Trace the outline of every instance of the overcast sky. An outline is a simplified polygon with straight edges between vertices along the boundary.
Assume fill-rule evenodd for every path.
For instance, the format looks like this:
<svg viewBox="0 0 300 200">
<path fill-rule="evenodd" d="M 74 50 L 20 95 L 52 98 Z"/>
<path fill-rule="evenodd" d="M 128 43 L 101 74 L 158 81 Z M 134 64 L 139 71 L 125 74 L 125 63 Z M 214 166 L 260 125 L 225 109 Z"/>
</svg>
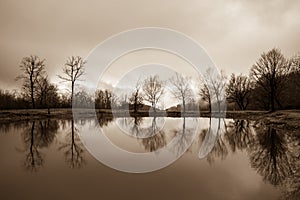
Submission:
<svg viewBox="0 0 300 200">
<path fill-rule="evenodd" d="M 0 67 L 1 71 L 0 78 L 1 88 L 13 88 L 18 87 L 13 79 L 20 73 L 18 66 L 23 56 L 34 54 L 46 59 L 46 69 L 52 81 L 57 82 L 56 74 L 61 73 L 61 69 L 68 56 L 77 55 L 85 57 L 99 43 L 112 35 L 128 29 L 153 26 L 170 28 L 183 33 L 193 38 L 203 46 L 217 65 L 224 70 L 228 75 L 233 72 L 238 73 L 246 73 L 261 53 L 277 46 L 288 58 L 300 50 L 300 0 L 247 1 L 229 0 L 211 0 L 207 1 L 193 0 L 188 1 L 170 0 L 108 0 L 86 1 L 60 1 L 48 0 L 44 1 L 34 0 L 19 1 L 15 0 L 0 0 Z"/>
</svg>

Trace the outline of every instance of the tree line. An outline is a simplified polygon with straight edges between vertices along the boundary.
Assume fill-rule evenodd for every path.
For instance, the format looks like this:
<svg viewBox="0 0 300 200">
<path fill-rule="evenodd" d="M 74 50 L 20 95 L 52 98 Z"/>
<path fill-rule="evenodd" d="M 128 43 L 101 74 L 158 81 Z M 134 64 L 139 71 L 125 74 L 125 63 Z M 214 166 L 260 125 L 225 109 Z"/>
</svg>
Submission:
<svg viewBox="0 0 300 200">
<path fill-rule="evenodd" d="M 228 109 L 241 110 L 251 109 L 252 110 L 265 110 L 274 111 L 277 109 L 300 109 L 300 104 L 299 100 L 300 98 L 300 55 L 299 53 L 289 59 L 285 57 L 279 49 L 274 48 L 269 51 L 262 53 L 260 57 L 251 68 L 248 75 L 238 74 L 240 75 L 233 74 L 232 73 L 228 81 L 223 72 L 217 79 L 210 80 L 209 76 L 210 72 L 208 71 L 206 75 L 206 83 L 200 88 L 200 95 L 203 101 L 207 102 L 210 108 L 212 103 L 218 103 L 223 99 L 219 99 L 222 90 L 225 94 Z"/>
<path fill-rule="evenodd" d="M 227 109 L 236 110 L 268 110 L 273 111 L 277 109 L 296 109 L 300 108 L 300 103 L 298 100 L 300 97 L 300 57 L 299 53 L 289 59 L 284 56 L 279 49 L 274 48 L 267 52 L 262 53 L 256 62 L 252 66 L 248 75 L 238 74 L 240 75 L 232 74 L 228 80 L 223 70 L 216 76 L 211 75 L 215 73 L 209 68 L 197 84 L 198 92 L 198 99 L 196 99 L 190 84 L 191 77 L 187 77 L 183 75 L 176 73 L 168 82 L 170 86 L 169 90 L 173 97 L 178 100 L 182 112 L 191 109 L 195 109 L 196 102 L 200 104 L 201 109 L 211 111 L 212 105 L 217 105 L 220 110 L 222 102 L 227 102 Z M 111 109 L 114 105 L 121 109 L 129 105 L 130 110 L 137 112 L 147 103 L 155 112 L 162 98 L 166 91 L 166 82 L 161 80 L 157 75 L 147 77 L 144 81 L 139 80 L 129 95 L 122 99 L 111 91 L 106 89 L 99 89 L 92 95 L 83 90 L 74 93 L 75 84 L 84 76 L 86 62 L 81 56 L 73 56 L 68 58 L 62 69 L 62 74 L 58 76 L 62 82 L 66 82 L 70 84 L 70 93 L 61 93 L 56 85 L 51 83 L 45 70 L 45 59 L 40 59 L 38 56 L 32 55 L 22 59 L 19 67 L 23 73 L 16 78 L 16 81 L 22 81 L 22 88 L 21 92 L 0 90 L 0 109 L 57 108 L 69 108 L 73 106 L 86 108 Z"/>
</svg>

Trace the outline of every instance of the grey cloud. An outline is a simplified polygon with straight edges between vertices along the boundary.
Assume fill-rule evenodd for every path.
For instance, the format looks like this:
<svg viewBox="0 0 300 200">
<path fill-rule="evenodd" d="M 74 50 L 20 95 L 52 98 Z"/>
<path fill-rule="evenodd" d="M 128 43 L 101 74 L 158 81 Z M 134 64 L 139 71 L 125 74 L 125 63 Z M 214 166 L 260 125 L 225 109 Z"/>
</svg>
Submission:
<svg viewBox="0 0 300 200">
<path fill-rule="evenodd" d="M 32 54 L 37 54 L 42 58 L 46 58 L 47 70 L 49 75 L 55 80 L 55 75 L 61 72 L 61 68 L 68 56 L 75 55 L 87 56 L 90 50 L 106 38 L 121 31 L 132 28 L 147 26 L 157 26 L 175 29 L 192 37 L 203 45 L 218 65 L 228 73 L 235 72 L 242 72 L 246 73 L 259 54 L 275 46 L 281 48 L 288 57 L 299 50 L 300 20 L 299 16 L 300 2 L 296 0 L 250 1 L 243 0 L 239 1 L 235 0 L 225 1 L 220 0 L 206 1 L 193 0 L 189 1 L 131 0 L 71 1 L 40 1 L 30 0 L 26 1 L 8 0 L 1 0 L 0 5 L 0 71 L 0 81 L 9 85 L 15 85 L 14 78 L 20 73 L 18 66 L 22 57 Z"/>
</svg>

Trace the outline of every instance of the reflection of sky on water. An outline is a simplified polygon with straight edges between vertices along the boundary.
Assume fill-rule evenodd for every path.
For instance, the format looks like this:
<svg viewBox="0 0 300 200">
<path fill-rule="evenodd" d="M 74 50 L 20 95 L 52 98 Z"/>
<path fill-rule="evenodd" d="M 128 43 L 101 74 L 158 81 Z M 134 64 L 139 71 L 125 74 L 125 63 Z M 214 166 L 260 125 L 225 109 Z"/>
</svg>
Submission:
<svg viewBox="0 0 300 200">
<path fill-rule="evenodd" d="M 261 124 L 257 124 L 244 120 L 229 120 L 223 121 L 215 146 L 204 159 L 199 160 L 197 156 L 201 144 L 209 126 L 209 119 L 201 119 L 199 135 L 185 155 L 169 167 L 154 173 L 146 174 L 138 178 L 145 185 L 163 194 L 164 190 L 158 188 L 167 188 L 181 187 L 181 192 L 185 192 L 187 196 L 192 197 L 199 193 L 199 187 L 193 188 L 187 186 L 197 185 L 207 189 L 202 190 L 201 197 L 208 199 L 215 199 L 222 193 L 222 199 L 231 199 L 232 195 L 244 199 L 277 199 L 280 195 L 285 199 L 298 199 L 300 184 L 299 165 L 300 138 L 296 131 L 289 131 Z M 20 195 L 26 195 L 33 198 L 40 194 L 39 190 L 53 199 L 53 195 L 42 188 L 49 187 L 63 195 L 67 192 L 75 199 L 80 196 L 76 191 L 87 191 L 87 187 L 92 188 L 95 184 L 106 189 L 100 193 L 96 190 L 89 190 L 93 194 L 105 197 L 114 196 L 110 189 L 113 185 L 105 184 L 100 180 L 109 174 L 111 182 L 131 183 L 133 175 L 120 173 L 103 166 L 88 153 L 77 137 L 76 128 L 79 124 L 91 128 L 98 123 L 87 120 L 77 121 L 76 126 L 72 128 L 72 121 L 54 119 L 31 122 L 23 122 L 0 125 L 1 161 L 0 169 L 1 183 L 6 184 L 5 191 L 2 186 L 0 196 L 10 195 L 16 198 Z M 137 139 L 115 131 L 120 129 L 111 121 L 102 124 L 104 130 L 109 131 L 106 135 L 117 145 L 130 151 L 137 152 L 153 151 L 157 148 L 162 148 L 169 143 L 171 139 L 182 132 L 182 119 L 176 118 L 167 119 L 163 129 L 165 136 L 159 135 L 155 138 Z M 83 181 L 84 177 L 93 177 L 84 186 L 74 180 L 74 178 Z M 147 184 L 155 180 L 164 180 L 168 186 L 157 183 L 153 185 Z M 147 127 L 152 119 L 143 119 L 145 126 L 141 122 L 141 127 Z M 124 194 L 131 195 L 131 189 L 125 185 Z M 9 192 L 13 187 L 18 187 L 18 194 Z M 175 191 L 170 195 L 175 197 L 180 194 Z M 217 193 L 213 190 L 216 186 L 220 187 Z M 58 189 L 64 185 L 64 192 Z M 123 191 L 119 186 L 115 185 L 117 189 Z M 28 172 L 34 173 L 28 177 Z M 171 178 L 176 177 L 180 182 Z M 185 144 L 179 140 L 178 144 Z M 135 189 L 142 189 L 139 185 Z M 234 192 L 229 188 L 235 188 Z M 54 181 L 59 178 L 60 182 Z"/>
</svg>

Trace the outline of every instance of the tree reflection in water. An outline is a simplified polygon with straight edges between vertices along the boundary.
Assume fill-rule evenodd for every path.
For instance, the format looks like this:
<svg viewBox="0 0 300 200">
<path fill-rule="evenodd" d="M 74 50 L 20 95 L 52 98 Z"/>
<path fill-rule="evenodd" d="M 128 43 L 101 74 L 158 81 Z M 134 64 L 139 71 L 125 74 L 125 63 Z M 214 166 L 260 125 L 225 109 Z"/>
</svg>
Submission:
<svg viewBox="0 0 300 200">
<path fill-rule="evenodd" d="M 81 141 L 77 132 L 78 131 L 74 125 L 74 121 L 72 118 L 71 123 L 71 130 L 66 134 L 65 138 L 65 142 L 61 143 L 59 150 L 64 151 L 65 160 L 69 167 L 73 169 L 74 168 L 80 168 L 86 163 L 84 159 L 84 147 Z"/>
<path fill-rule="evenodd" d="M 31 125 L 28 125 L 32 123 L 28 122 L 22 122 L 16 121 L 18 122 L 1 122 L 0 125 L 0 134 L 3 133 L 5 134 L 11 132 L 15 132 L 17 130 L 23 129 L 24 127 L 29 126 Z"/>
<path fill-rule="evenodd" d="M 155 134 L 155 135 L 148 138 L 144 138 L 140 139 L 144 147 L 147 152 L 152 152 L 157 150 L 165 146 L 166 145 L 166 141 L 165 134 L 161 131 Z"/>
<path fill-rule="evenodd" d="M 151 152 L 155 151 L 165 146 L 166 144 L 166 140 L 165 133 L 162 128 L 161 131 L 157 126 L 157 121 L 156 123 L 157 118 L 155 117 L 153 117 L 152 121 L 151 126 L 150 126 L 146 128 L 138 128 L 139 132 L 138 134 L 143 136 L 144 137 L 139 139 L 144 147 L 146 151 Z"/>
<path fill-rule="evenodd" d="M 121 128 L 131 136 L 135 138 L 143 145 L 144 149 L 148 152 L 152 152 L 157 150 L 165 146 L 166 144 L 166 138 L 164 130 L 160 127 L 159 128 L 158 121 L 161 126 L 163 119 L 155 116 L 151 118 L 147 118 L 151 120 L 150 123 L 145 120 L 141 117 L 136 116 L 134 117 L 130 117 L 118 118 L 117 124 L 121 126 Z"/>
<path fill-rule="evenodd" d="M 111 122 L 115 119 L 111 116 L 104 116 L 99 114 L 97 115 L 98 123 L 95 124 L 99 125 L 102 129 L 102 127 L 107 126 L 111 123 L 109 122 Z"/>
<path fill-rule="evenodd" d="M 212 130 L 212 126 L 211 125 L 212 121 L 210 118 L 209 123 L 209 128 L 207 129 L 203 129 L 199 135 L 199 142 L 201 146 L 206 136 L 206 134 L 212 134 L 216 135 L 216 139 L 213 147 L 209 153 L 207 154 L 206 158 L 209 164 L 213 164 L 215 162 L 216 158 L 221 158 L 221 160 L 224 160 L 227 156 L 229 152 L 228 151 L 225 141 L 224 132 L 225 134 L 225 123 L 223 118 L 219 118 L 218 121 L 218 123 L 217 130 Z M 213 133 L 213 131 L 216 131 L 216 133 Z"/>
<path fill-rule="evenodd" d="M 298 167 L 296 172 L 294 173 L 296 174 L 291 175 L 286 179 L 285 184 L 284 193 L 283 191 L 282 199 L 287 200 L 298 200 L 300 196 L 300 174 L 299 170 L 300 170 L 299 164 L 300 164 L 298 160 L 297 165 Z"/>
<path fill-rule="evenodd" d="M 294 200 L 299 199 L 300 193 L 300 134 L 295 131 L 290 131 L 287 129 L 275 127 L 277 125 L 268 125 L 261 123 L 257 123 L 255 126 L 246 120 L 233 120 L 227 124 L 223 124 L 219 121 L 219 126 L 217 130 L 217 139 L 212 150 L 207 156 L 207 161 L 211 164 L 218 158 L 225 159 L 228 154 L 227 146 L 229 146 L 232 152 L 247 150 L 252 169 L 253 168 L 256 170 L 258 174 L 262 176 L 264 181 L 276 186 L 280 186 L 283 192 L 282 199 L 289 200 Z M 199 138 L 200 143 L 202 143 L 206 134 L 212 134 L 211 125 L 209 128 L 201 131 Z"/>
<path fill-rule="evenodd" d="M 288 176 L 284 182 L 284 191 L 282 197 L 282 199 L 287 200 L 298 200 L 300 196 L 300 132 L 296 131 L 291 131 L 287 133 L 286 132 L 287 138 L 287 142 L 291 153 L 289 158 L 291 159 L 290 163 L 295 165 L 294 166 L 293 173 L 292 173 Z"/>
<path fill-rule="evenodd" d="M 42 167 L 44 163 L 44 156 L 40 151 L 41 148 L 45 148 L 49 146 L 53 142 L 57 132 L 59 126 L 57 121 L 48 119 L 49 120 L 39 121 L 32 121 L 30 126 L 29 124 L 22 129 L 24 130 L 21 135 L 24 145 L 24 149 L 16 149 L 21 152 L 25 152 L 25 158 L 23 164 L 23 165 L 26 170 L 34 172 L 34 171 L 38 171 L 38 169 Z"/>
<path fill-rule="evenodd" d="M 130 127 L 130 132 L 133 136 L 138 137 L 140 134 L 142 130 L 141 131 L 140 125 L 142 124 L 143 120 L 143 118 L 141 117 L 136 117 L 136 116 L 133 118 L 129 118 L 132 119 L 128 122 Z M 126 117 L 125 119 L 127 119 Z"/>
<path fill-rule="evenodd" d="M 286 177 L 291 175 L 295 169 L 295 163 L 290 159 L 293 157 L 290 149 L 288 145 L 286 136 L 286 132 L 276 130 L 276 129 L 271 126 L 267 126 L 263 124 L 259 124 L 255 129 L 256 133 L 255 143 L 249 148 L 249 157 L 252 167 L 262 176 L 264 181 L 268 181 L 273 185 L 277 185 L 282 184 Z"/>
<path fill-rule="evenodd" d="M 250 123 L 248 120 L 238 119 L 233 119 L 235 120 L 229 122 L 227 126 L 226 124 L 226 131 L 225 138 L 228 142 L 229 146 L 230 147 L 232 152 L 236 152 L 236 150 L 242 150 L 246 149 L 252 145 L 254 141 L 254 136 L 250 128 Z"/>
<path fill-rule="evenodd" d="M 190 145 L 190 141 L 194 138 L 191 138 L 194 136 L 193 132 L 194 130 L 190 127 L 186 127 L 186 117 L 182 117 L 184 118 L 181 118 L 182 123 L 182 127 L 175 130 L 173 130 L 174 136 L 173 141 L 175 145 L 174 144 L 173 149 L 177 155 L 181 155 L 188 147 Z M 189 151 L 188 149 L 187 151 Z"/>
<path fill-rule="evenodd" d="M 299 199 L 300 193 L 300 134 L 297 130 L 291 131 L 283 127 L 279 128 L 275 125 L 267 125 L 260 123 L 254 124 L 246 120 L 232 120 L 226 123 L 221 119 L 215 119 L 218 124 L 216 129 L 212 130 L 211 125 L 211 120 L 207 129 L 201 131 L 199 138 L 199 142 L 201 145 L 207 133 L 215 136 L 216 140 L 212 149 L 208 154 L 206 158 L 211 165 L 218 159 L 223 160 L 231 153 L 242 151 L 246 151 L 252 168 L 261 176 L 264 181 L 276 186 L 280 186 L 282 190 L 282 199 L 289 200 Z M 47 120 L 38 120 L 20 123 L 16 123 L 16 127 L 9 125 L 0 125 L 1 132 L 8 132 L 14 129 L 22 129 L 21 137 L 24 147 L 16 150 L 25 154 L 23 165 L 26 170 L 31 171 L 37 171 L 43 166 L 45 156 L 42 152 L 43 148 L 49 147 L 55 139 L 59 127 L 63 130 L 71 126 L 70 130 L 66 134 L 64 131 L 64 141 L 59 143 L 59 150 L 64 152 L 64 156 L 67 163 L 70 168 L 79 168 L 86 163 L 84 159 L 84 148 L 77 133 L 73 120 L 68 124 L 67 120 L 58 121 L 49 119 Z M 165 146 L 167 142 L 165 131 L 160 128 L 160 119 L 155 117 L 149 119 L 150 124 L 144 119 L 140 117 L 125 118 L 120 121 L 132 135 L 137 137 L 137 141 L 141 143 L 147 152 L 157 151 Z M 168 132 L 175 144 L 174 150 L 180 154 L 186 149 L 187 141 L 190 141 L 193 131 L 192 127 L 188 126 L 186 123 L 189 118 L 181 118 L 182 126 Z M 100 127 L 109 125 L 113 118 L 102 117 L 98 119 Z M 78 122 L 83 126 L 86 122 L 85 120 Z"/>
</svg>

